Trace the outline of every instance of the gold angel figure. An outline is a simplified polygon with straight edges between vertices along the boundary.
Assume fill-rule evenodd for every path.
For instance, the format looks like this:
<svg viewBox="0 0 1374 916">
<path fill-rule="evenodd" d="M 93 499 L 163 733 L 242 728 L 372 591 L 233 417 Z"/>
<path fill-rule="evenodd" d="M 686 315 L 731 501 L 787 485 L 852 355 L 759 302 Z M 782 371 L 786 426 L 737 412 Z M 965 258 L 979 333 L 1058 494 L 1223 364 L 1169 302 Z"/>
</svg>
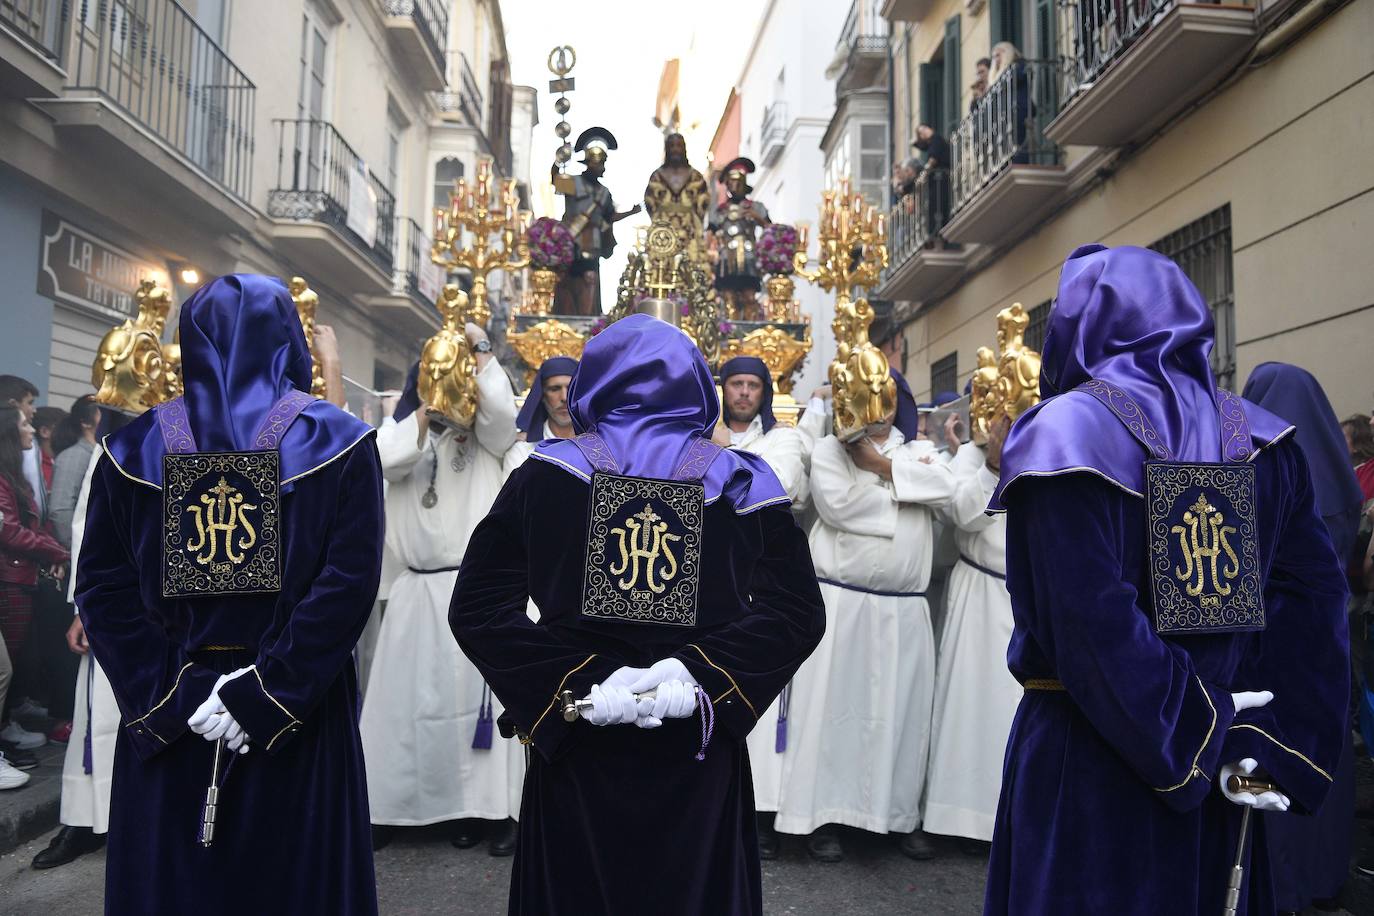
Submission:
<svg viewBox="0 0 1374 916">
<path fill-rule="evenodd" d="M 425 343 L 421 353 L 418 381 L 418 392 L 422 401 L 457 425 L 469 429 L 474 423 L 478 400 L 476 376 L 476 361 L 464 330 L 469 310 L 469 297 L 455 284 L 445 284 L 436 305 L 444 320 L 443 327 Z"/>
<path fill-rule="evenodd" d="M 1024 334 L 1030 319 L 1019 302 L 998 313 L 998 340 L 1001 351 L 999 363 L 1000 391 L 1003 402 L 1002 409 L 1012 421 L 1040 401 L 1039 380 L 1041 357 L 1037 352 L 1026 347 L 1024 343 Z"/>
<path fill-rule="evenodd" d="M 313 291 L 302 277 L 294 276 L 289 281 L 288 288 L 296 308 L 306 339 L 307 345 L 312 354 L 311 395 L 322 398 L 326 396 L 325 384 L 319 359 L 314 354 L 314 340 L 319 300 L 318 294 Z"/>
</svg>

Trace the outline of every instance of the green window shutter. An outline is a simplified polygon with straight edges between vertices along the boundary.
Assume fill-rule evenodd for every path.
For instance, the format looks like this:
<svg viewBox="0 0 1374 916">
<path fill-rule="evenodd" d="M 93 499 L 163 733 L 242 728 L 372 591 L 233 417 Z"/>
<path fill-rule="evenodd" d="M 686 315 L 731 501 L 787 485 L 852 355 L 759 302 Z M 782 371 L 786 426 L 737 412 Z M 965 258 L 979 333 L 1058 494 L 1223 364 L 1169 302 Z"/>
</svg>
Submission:
<svg viewBox="0 0 1374 916">
<path fill-rule="evenodd" d="M 943 125 L 933 125 L 948 138 L 961 119 L 960 92 L 962 83 L 960 61 L 961 25 L 961 16 L 955 15 L 946 21 L 943 45 Z"/>
<path fill-rule="evenodd" d="M 919 65 L 920 91 L 920 102 L 919 123 L 928 124 L 940 131 L 945 122 L 944 109 L 944 76 L 943 63 L 923 63 Z"/>
<path fill-rule="evenodd" d="M 1023 42 L 1021 8 L 1020 0 L 989 0 L 990 44 L 994 45 L 1002 41 L 1009 41 L 1024 53 L 1026 48 Z"/>
</svg>

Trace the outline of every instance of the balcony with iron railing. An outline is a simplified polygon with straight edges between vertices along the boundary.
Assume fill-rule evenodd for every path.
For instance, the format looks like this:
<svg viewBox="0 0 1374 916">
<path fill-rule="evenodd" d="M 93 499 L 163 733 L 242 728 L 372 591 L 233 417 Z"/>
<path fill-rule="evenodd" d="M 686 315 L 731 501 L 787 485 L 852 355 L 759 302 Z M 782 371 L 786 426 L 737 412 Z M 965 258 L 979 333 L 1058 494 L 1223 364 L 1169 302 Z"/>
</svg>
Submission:
<svg viewBox="0 0 1374 916">
<path fill-rule="evenodd" d="M 447 5 L 441 0 L 381 0 L 382 10 L 388 34 L 402 66 L 406 68 L 419 87 L 426 90 L 441 90 L 445 87 L 446 51 L 449 17 Z"/>
<path fill-rule="evenodd" d="M 775 163 L 781 154 L 785 143 L 788 129 L 787 104 L 783 101 L 775 101 L 765 108 L 760 131 L 761 165 L 770 166 Z"/>
<path fill-rule="evenodd" d="M 949 215 L 951 201 L 950 172 L 943 168 L 931 168 L 901 193 L 891 210 L 888 226 L 890 262 L 874 294 L 882 298 L 907 301 L 921 301 L 940 294 L 962 275 L 968 261 L 968 249 L 945 244 L 942 234 Z"/>
<path fill-rule="evenodd" d="M 836 96 L 863 89 L 876 88 L 884 84 L 888 49 L 889 23 L 881 14 L 882 0 L 853 0 L 841 31 L 836 50 L 836 61 L 830 72 L 836 77 Z"/>
<path fill-rule="evenodd" d="M 276 181 L 268 196 L 267 214 L 274 219 L 274 235 L 280 248 L 312 275 L 338 277 L 341 285 L 380 292 L 391 290 L 396 228 L 394 195 L 367 167 L 330 122 L 306 119 L 276 119 L 278 151 Z"/>
<path fill-rule="evenodd" d="M 1063 111 L 1045 130 L 1056 143 L 1101 146 L 1120 146 L 1140 141 L 1208 90 L 1242 57 L 1257 33 L 1256 12 L 1250 4 L 1179 3 L 1174 0 L 1061 0 L 1059 7 L 1059 46 L 1064 58 L 1060 94 L 1064 101 Z"/>
<path fill-rule="evenodd" d="M 378 317 L 401 337 L 414 338 L 417 342 L 433 333 L 440 323 L 440 316 L 434 304 L 439 297 L 444 279 L 444 271 L 430 262 L 431 241 L 421 226 L 413 219 L 403 217 L 396 220 L 396 236 L 397 250 L 388 293 L 368 297 L 367 301 Z"/>
<path fill-rule="evenodd" d="M 1044 126 L 1058 113 L 1059 61 L 1018 60 L 997 77 L 950 137 L 952 206 L 950 220 L 942 232 L 948 240 L 961 243 L 996 244 L 1007 239 L 1064 193 L 1068 180 L 1060 147 L 1045 136 Z"/>
</svg>

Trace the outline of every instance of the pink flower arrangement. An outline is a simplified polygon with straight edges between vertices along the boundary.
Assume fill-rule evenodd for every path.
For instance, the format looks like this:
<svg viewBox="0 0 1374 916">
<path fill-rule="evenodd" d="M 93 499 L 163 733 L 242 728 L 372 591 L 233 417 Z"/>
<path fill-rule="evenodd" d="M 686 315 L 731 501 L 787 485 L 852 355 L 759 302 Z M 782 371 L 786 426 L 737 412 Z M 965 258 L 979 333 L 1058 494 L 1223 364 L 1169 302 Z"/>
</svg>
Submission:
<svg viewBox="0 0 1374 916">
<path fill-rule="evenodd" d="M 609 318 L 603 315 L 590 326 L 588 332 L 589 336 L 595 336 L 602 332 L 609 324 Z"/>
<path fill-rule="evenodd" d="M 541 217 L 532 224 L 528 231 L 531 264 L 534 268 L 560 271 L 571 265 L 574 255 L 574 239 L 568 229 L 558 220 L 548 217 Z"/>
<path fill-rule="evenodd" d="M 790 275 L 794 270 L 794 257 L 798 247 L 798 232 L 792 225 L 774 223 L 764 228 L 756 248 L 757 262 L 760 270 L 765 274 Z"/>
</svg>

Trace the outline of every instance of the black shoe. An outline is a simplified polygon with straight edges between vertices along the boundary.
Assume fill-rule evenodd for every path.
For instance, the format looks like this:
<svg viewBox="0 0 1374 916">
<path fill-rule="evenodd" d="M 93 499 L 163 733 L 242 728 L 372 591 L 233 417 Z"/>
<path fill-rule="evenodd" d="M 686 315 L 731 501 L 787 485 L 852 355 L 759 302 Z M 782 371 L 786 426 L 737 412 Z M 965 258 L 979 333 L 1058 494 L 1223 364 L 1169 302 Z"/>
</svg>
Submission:
<svg viewBox="0 0 1374 916">
<path fill-rule="evenodd" d="M 105 835 L 95 835 L 90 827 L 62 826 L 47 848 L 37 854 L 32 861 L 32 867 L 36 869 L 47 869 L 64 865 L 87 853 L 100 849 L 105 843 Z"/>
<path fill-rule="evenodd" d="M 757 820 L 757 835 L 760 860 L 774 860 L 780 855 L 780 837 L 773 825 L 774 817 L 759 811 L 756 816 Z"/>
<path fill-rule="evenodd" d="M 518 823 L 513 819 L 509 818 L 494 825 L 494 831 L 489 839 L 489 854 L 494 857 L 509 857 L 515 853 L 518 836 Z"/>
<path fill-rule="evenodd" d="M 1374 858 L 1369 855 L 1364 855 L 1356 863 L 1355 870 L 1364 876 L 1374 877 Z"/>
<path fill-rule="evenodd" d="M 825 863 L 837 863 L 842 861 L 844 857 L 844 851 L 838 836 L 832 827 L 822 827 L 813 832 L 808 838 L 807 845 L 808 852 L 814 860 Z"/>
<path fill-rule="evenodd" d="M 469 849 L 479 844 L 482 838 L 481 822 L 475 819 L 462 819 L 452 823 L 450 835 L 451 844 L 458 849 Z"/>
<path fill-rule="evenodd" d="M 379 825 L 373 824 L 371 827 L 372 848 L 374 852 L 382 849 L 388 845 L 394 837 L 395 831 L 395 827 L 390 825 Z"/>
<path fill-rule="evenodd" d="M 924 861 L 934 859 L 938 854 L 936 847 L 930 837 L 918 828 L 903 837 L 900 843 L 900 849 L 902 853 L 913 860 Z"/>
<path fill-rule="evenodd" d="M 15 748 L 3 750 L 3 757 L 13 767 L 20 770 L 32 770 L 40 764 L 37 756 L 30 751 Z"/>
<path fill-rule="evenodd" d="M 987 858 L 990 853 L 991 843 L 989 842 L 972 839 L 962 839 L 959 844 L 960 851 L 965 855 L 970 856 Z"/>
</svg>

